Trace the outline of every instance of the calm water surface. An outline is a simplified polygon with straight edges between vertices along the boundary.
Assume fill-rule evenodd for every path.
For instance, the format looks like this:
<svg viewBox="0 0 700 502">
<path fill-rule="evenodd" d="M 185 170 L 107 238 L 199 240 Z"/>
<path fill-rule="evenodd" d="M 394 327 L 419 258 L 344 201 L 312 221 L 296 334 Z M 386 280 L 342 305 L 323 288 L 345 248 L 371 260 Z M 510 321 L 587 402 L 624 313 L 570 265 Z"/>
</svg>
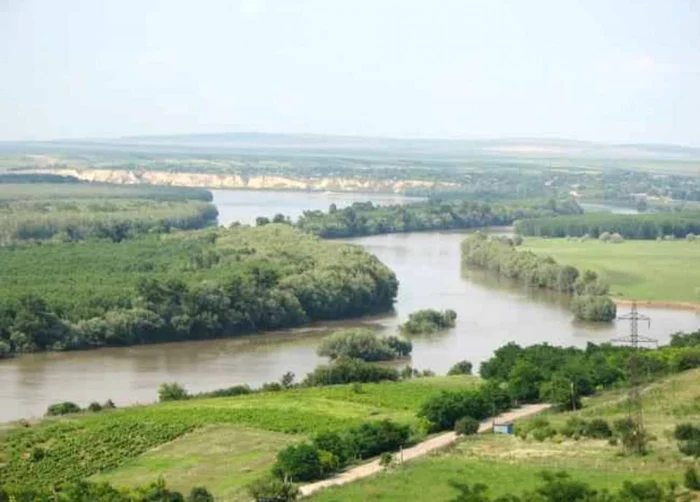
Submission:
<svg viewBox="0 0 700 502">
<path fill-rule="evenodd" d="M 192 391 L 203 391 L 241 383 L 256 385 L 279 378 L 287 370 L 301 376 L 323 361 L 314 354 L 319 339 L 331 330 L 342 326 L 368 324 L 378 325 L 385 333 L 394 333 L 397 325 L 405 320 L 411 311 L 421 308 L 454 309 L 458 314 L 457 327 L 439 335 L 413 337 L 414 349 L 411 365 L 444 373 L 456 360 L 467 359 L 477 363 L 489 358 L 494 349 L 512 340 L 524 345 L 540 342 L 584 346 L 588 341 L 603 342 L 626 333 L 629 326 L 620 321 L 605 327 L 574 323 L 563 299 L 555 295 L 527 292 L 512 284 L 475 273 L 461 274 L 459 245 L 465 234 L 430 232 L 378 236 L 348 240 L 375 254 L 397 273 L 400 285 L 395 314 L 368 320 L 320 325 L 305 329 L 211 341 L 190 342 L 78 352 L 28 355 L 0 362 L 0 421 L 40 415 L 53 402 L 69 400 L 85 405 L 94 400 L 112 399 L 119 405 L 155 401 L 158 384 L 167 381 L 178 381 Z M 332 203 L 342 204 L 335 195 L 283 192 L 284 198 L 273 192 L 216 191 L 215 200 L 221 203 L 222 224 L 254 218 L 261 214 L 273 215 L 278 212 L 293 216 L 308 208 L 311 194 L 320 209 Z M 640 332 L 665 342 L 671 332 L 696 330 L 700 325 L 700 316 L 692 312 L 655 309 L 643 311 L 653 318 L 651 328 L 642 327 Z M 346 201 L 363 199 L 349 197 Z"/>
</svg>

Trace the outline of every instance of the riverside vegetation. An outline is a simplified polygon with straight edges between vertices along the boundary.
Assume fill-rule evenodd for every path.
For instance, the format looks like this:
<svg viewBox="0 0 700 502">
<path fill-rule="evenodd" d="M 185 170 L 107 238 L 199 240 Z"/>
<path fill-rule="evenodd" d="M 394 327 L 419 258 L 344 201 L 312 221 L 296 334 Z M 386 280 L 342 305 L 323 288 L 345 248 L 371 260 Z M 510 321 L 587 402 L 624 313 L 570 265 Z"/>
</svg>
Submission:
<svg viewBox="0 0 700 502">
<path fill-rule="evenodd" d="M 20 352 L 74 349 L 217 337 L 296 326 L 313 321 L 346 318 L 387 311 L 392 308 L 398 285 L 395 275 L 374 257 L 359 248 L 324 242 L 284 225 L 273 225 L 262 228 L 244 227 L 146 236 L 121 242 L 93 241 L 78 243 L 51 243 L 39 246 L 0 247 L 2 290 L 0 294 L 0 357 Z"/>
<path fill-rule="evenodd" d="M 198 229 L 216 224 L 217 210 L 210 202 L 212 197 L 210 192 L 200 189 L 165 187 L 129 187 L 75 183 L 3 183 L 0 179 L 0 246 L 53 239 L 63 242 L 91 239 L 104 239 L 116 242 L 135 236 L 150 233 L 166 233 L 172 230 Z"/>
<path fill-rule="evenodd" d="M 580 320 L 610 322 L 616 317 L 616 306 L 608 296 L 609 286 L 598 278 L 597 274 L 588 270 L 581 274 L 579 270 L 569 265 L 560 265 L 551 257 L 538 255 L 528 251 L 518 251 L 515 244 L 522 241 L 505 238 L 493 237 L 478 232 L 464 239 L 462 246 L 462 261 L 464 266 L 484 269 L 517 281 L 531 287 L 548 289 L 572 296 L 570 306 L 576 318 Z"/>
<path fill-rule="evenodd" d="M 338 209 L 332 204 L 328 212 L 316 211 L 305 211 L 294 225 L 301 230 L 325 238 L 344 238 L 389 233 L 434 230 L 468 229 L 492 226 L 511 225 L 516 219 L 558 214 L 577 214 L 583 211 L 572 199 L 544 199 L 542 200 L 511 202 L 507 204 L 493 204 L 484 202 L 431 200 L 427 202 L 418 202 L 406 205 L 375 205 L 371 202 L 355 203 L 345 209 Z M 257 218 L 257 225 L 261 226 L 273 222 L 281 223 L 287 221 L 283 215 L 277 215 L 271 219 L 264 217 Z"/>
</svg>

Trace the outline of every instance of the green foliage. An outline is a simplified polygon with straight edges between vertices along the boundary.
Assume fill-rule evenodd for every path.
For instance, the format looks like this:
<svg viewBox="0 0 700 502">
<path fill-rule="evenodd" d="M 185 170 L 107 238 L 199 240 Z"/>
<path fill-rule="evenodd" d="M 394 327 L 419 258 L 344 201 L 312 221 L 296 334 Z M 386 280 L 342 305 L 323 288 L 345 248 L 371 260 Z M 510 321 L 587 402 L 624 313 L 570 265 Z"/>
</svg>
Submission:
<svg viewBox="0 0 700 502">
<path fill-rule="evenodd" d="M 390 468 L 394 461 L 394 457 L 390 452 L 385 452 L 380 455 L 379 461 L 379 465 L 383 468 Z"/>
<path fill-rule="evenodd" d="M 472 435 L 477 433 L 479 429 L 480 422 L 474 418 L 467 416 L 458 419 L 455 423 L 455 432 L 459 435 Z"/>
<path fill-rule="evenodd" d="M 189 394 L 185 388 L 176 382 L 170 383 L 162 383 L 159 388 L 158 391 L 159 402 L 175 401 L 180 400 L 184 400 L 189 398 Z"/>
<path fill-rule="evenodd" d="M 700 213 L 687 211 L 678 213 L 661 213 L 637 215 L 602 213 L 595 213 L 537 218 L 517 221 L 515 224 L 516 232 L 523 235 L 549 237 L 582 236 L 587 234 L 595 238 L 603 240 L 610 240 L 612 233 L 618 233 L 628 239 L 653 239 L 667 235 L 672 235 L 679 238 L 685 238 L 688 233 L 700 234 Z"/>
<path fill-rule="evenodd" d="M 410 342 L 401 340 L 396 337 L 380 337 L 374 332 L 368 329 L 358 328 L 339 331 L 322 340 L 317 350 L 318 355 L 328 357 L 332 360 L 340 358 L 354 358 L 366 361 L 380 361 L 391 360 L 410 355 L 413 346 Z"/>
<path fill-rule="evenodd" d="M 447 375 L 472 375 L 472 363 L 468 361 L 464 360 L 453 365 L 448 371 Z"/>
<path fill-rule="evenodd" d="M 676 425 L 674 432 L 674 438 L 679 441 L 678 447 L 680 452 L 687 456 L 691 456 L 696 458 L 700 457 L 700 427 L 690 423 L 681 423 Z"/>
<path fill-rule="evenodd" d="M 63 402 L 55 404 L 49 406 L 46 413 L 46 416 L 53 416 L 62 415 L 81 412 L 81 408 L 76 404 L 72 402 Z"/>
<path fill-rule="evenodd" d="M 358 426 L 348 429 L 345 434 L 345 439 L 354 457 L 362 459 L 372 457 L 386 451 L 395 451 L 400 447 L 407 444 L 410 438 L 410 427 L 387 420 L 383 420 L 376 422 L 364 422 Z"/>
<path fill-rule="evenodd" d="M 394 368 L 379 366 L 357 359 L 350 359 L 342 358 L 328 365 L 318 366 L 313 372 L 308 374 L 303 383 L 304 385 L 311 386 L 333 385 L 357 382 L 364 383 L 368 382 L 395 381 L 399 378 L 398 371 Z"/>
<path fill-rule="evenodd" d="M 148 485 L 129 489 L 118 489 L 106 483 L 94 483 L 83 481 L 72 482 L 64 485 L 59 490 L 31 487 L 11 488 L 5 491 L 0 485 L 0 502 L 124 502 L 213 502 L 214 500 L 210 492 L 202 487 L 193 488 L 187 498 L 179 492 L 168 489 L 164 480 L 160 479 Z"/>
<path fill-rule="evenodd" d="M 376 258 L 358 248 L 323 242 L 283 225 L 269 225 L 262 228 L 235 228 L 139 238 L 120 243 L 90 242 L 0 248 L 2 289 L 0 296 L 0 354 L 35 351 L 77 349 L 228 336 L 300 325 L 312 321 L 345 318 L 386 311 L 392 308 L 398 285 L 394 274 Z"/>
<path fill-rule="evenodd" d="M 146 233 L 166 233 L 176 229 L 196 229 L 214 225 L 218 215 L 216 207 L 204 201 L 211 201 L 211 195 L 208 191 L 182 188 L 130 187 L 82 184 L 35 184 L 7 186 L 6 191 L 0 183 L 0 246 L 28 241 L 42 241 L 53 239 L 63 242 L 91 239 L 107 239 L 115 242 Z"/>
<path fill-rule="evenodd" d="M 696 467 L 691 466 L 686 469 L 684 476 L 684 486 L 688 489 L 694 491 L 700 491 L 700 476 L 698 473 Z"/>
<path fill-rule="evenodd" d="M 289 480 L 279 478 L 271 475 L 270 477 L 262 478 L 253 483 L 248 487 L 248 491 L 255 502 L 292 502 L 298 499 L 300 495 L 300 489 Z"/>
<path fill-rule="evenodd" d="M 625 452 L 641 455 L 647 454 L 648 444 L 652 439 L 648 432 L 642 428 L 638 422 L 631 418 L 626 418 L 615 421 L 614 426 L 614 430 L 619 436 Z"/>
<path fill-rule="evenodd" d="M 615 305 L 607 296 L 609 287 L 599 279 L 595 273 L 588 271 L 582 274 L 574 267 L 559 264 L 550 256 L 541 256 L 530 251 L 517 251 L 510 241 L 506 239 L 493 237 L 478 232 L 464 239 L 462 246 L 462 262 L 464 266 L 484 269 L 524 284 L 530 287 L 547 289 L 572 295 L 571 308 L 577 318 L 582 320 L 608 322 L 612 321 L 617 313 Z"/>
<path fill-rule="evenodd" d="M 511 407 L 512 403 L 507 397 L 498 394 L 496 388 L 484 386 L 473 390 L 451 391 L 445 391 L 426 400 L 421 407 L 418 413 L 419 417 L 427 419 L 433 426 L 434 430 L 447 430 L 454 429 L 457 420 L 467 416 L 480 421 L 489 416 L 497 414 Z"/>
<path fill-rule="evenodd" d="M 449 309 L 443 312 L 432 309 L 425 309 L 411 313 L 407 322 L 401 325 L 400 329 L 403 333 L 410 334 L 417 334 L 432 333 L 454 327 L 457 315 L 455 311 Z"/>
<path fill-rule="evenodd" d="M 487 486 L 479 483 L 471 485 L 453 480 L 450 484 L 459 494 L 449 502 L 674 502 L 676 499 L 672 485 L 667 487 L 655 481 L 625 482 L 620 490 L 614 493 L 594 489 L 588 483 L 573 479 L 564 471 L 557 472 L 545 472 L 541 474 L 542 484 L 533 491 L 517 495 L 510 494 L 493 499 L 489 496 Z"/>
<path fill-rule="evenodd" d="M 580 320 L 602 322 L 610 322 L 616 318 L 617 311 L 615 303 L 608 296 L 577 295 L 572 298 L 570 307 L 574 313 L 576 318 Z"/>
<path fill-rule="evenodd" d="M 324 474 L 320 451 L 310 443 L 302 443 L 295 445 L 291 445 L 278 452 L 276 462 L 273 468 L 274 475 L 282 479 L 289 479 L 293 481 L 312 481 L 321 478 Z"/>
<path fill-rule="evenodd" d="M 305 211 L 296 224 L 298 228 L 324 238 L 342 238 L 389 233 L 431 230 L 464 229 L 503 225 L 508 225 L 517 219 L 527 217 L 531 218 L 545 215 L 578 213 L 582 211 L 575 202 L 569 203 L 551 204 L 547 201 L 512 203 L 508 205 L 493 205 L 483 202 L 431 200 L 427 202 L 418 202 L 408 205 L 395 205 L 379 206 L 369 202 L 357 202 L 346 208 L 331 210 L 326 213 L 319 211 Z"/>
</svg>

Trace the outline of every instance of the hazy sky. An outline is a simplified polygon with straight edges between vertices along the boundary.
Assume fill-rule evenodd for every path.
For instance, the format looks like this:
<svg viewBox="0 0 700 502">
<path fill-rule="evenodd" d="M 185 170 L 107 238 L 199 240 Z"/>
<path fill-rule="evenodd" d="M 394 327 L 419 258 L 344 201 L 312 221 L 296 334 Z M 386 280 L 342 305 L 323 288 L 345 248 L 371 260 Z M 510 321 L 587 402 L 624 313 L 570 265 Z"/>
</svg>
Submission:
<svg viewBox="0 0 700 502">
<path fill-rule="evenodd" d="M 236 131 L 297 132 L 360 135 L 466 138 L 509 137 L 556 137 L 617 142 L 665 142 L 700 145 L 700 0 L 454 0 L 0 0 L 0 140 Z"/>
</svg>

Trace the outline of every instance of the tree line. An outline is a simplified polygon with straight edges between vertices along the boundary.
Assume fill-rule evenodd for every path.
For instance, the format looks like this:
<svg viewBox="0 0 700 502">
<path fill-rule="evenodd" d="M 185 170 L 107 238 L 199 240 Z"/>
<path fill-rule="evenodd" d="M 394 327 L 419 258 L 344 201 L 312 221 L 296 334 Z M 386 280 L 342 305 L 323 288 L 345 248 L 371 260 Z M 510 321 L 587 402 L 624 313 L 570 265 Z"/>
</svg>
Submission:
<svg viewBox="0 0 700 502">
<path fill-rule="evenodd" d="M 0 357 L 22 352 L 81 349 L 104 346 L 119 346 L 179 340 L 203 339 L 297 326 L 315 321 L 347 318 L 391 310 L 399 286 L 395 275 L 375 257 L 358 248 L 326 243 L 285 226 L 275 225 L 263 228 L 244 227 L 129 240 L 119 244 L 96 242 L 77 244 L 55 244 L 14 249 L 0 248 L 4 289 L 0 293 Z"/>
<path fill-rule="evenodd" d="M 678 238 L 684 238 L 689 234 L 700 234 L 700 213 L 689 211 L 677 213 L 660 213 L 637 215 L 598 213 L 537 218 L 520 220 L 515 223 L 516 233 L 528 236 L 553 237 L 580 237 L 587 236 L 597 238 L 604 233 L 617 233 L 628 239 L 656 239 L 671 236 Z"/>
<path fill-rule="evenodd" d="M 560 200 L 550 199 L 504 205 L 480 202 L 431 200 L 426 202 L 380 206 L 369 202 L 357 202 L 346 208 L 338 209 L 335 205 L 331 205 L 328 212 L 317 211 L 305 211 L 293 225 L 306 232 L 325 238 L 343 238 L 391 233 L 433 230 L 468 229 L 512 224 L 515 220 L 555 214 L 577 214 L 581 212 L 580 207 L 572 200 Z M 276 215 L 271 219 L 262 216 L 257 219 L 257 225 L 261 226 L 271 222 L 283 223 L 288 220 L 282 215 Z"/>
<path fill-rule="evenodd" d="M 513 240 L 506 238 L 490 237 L 478 231 L 464 240 L 461 248 L 463 265 L 491 271 L 507 278 L 515 280 L 528 286 L 556 291 L 572 296 L 570 306 L 577 319 L 584 320 L 610 322 L 616 317 L 616 307 L 607 295 L 610 287 L 598 278 L 594 272 L 587 270 L 582 274 L 575 267 L 559 264 L 550 256 L 543 256 L 527 251 L 518 251 Z"/>
</svg>

